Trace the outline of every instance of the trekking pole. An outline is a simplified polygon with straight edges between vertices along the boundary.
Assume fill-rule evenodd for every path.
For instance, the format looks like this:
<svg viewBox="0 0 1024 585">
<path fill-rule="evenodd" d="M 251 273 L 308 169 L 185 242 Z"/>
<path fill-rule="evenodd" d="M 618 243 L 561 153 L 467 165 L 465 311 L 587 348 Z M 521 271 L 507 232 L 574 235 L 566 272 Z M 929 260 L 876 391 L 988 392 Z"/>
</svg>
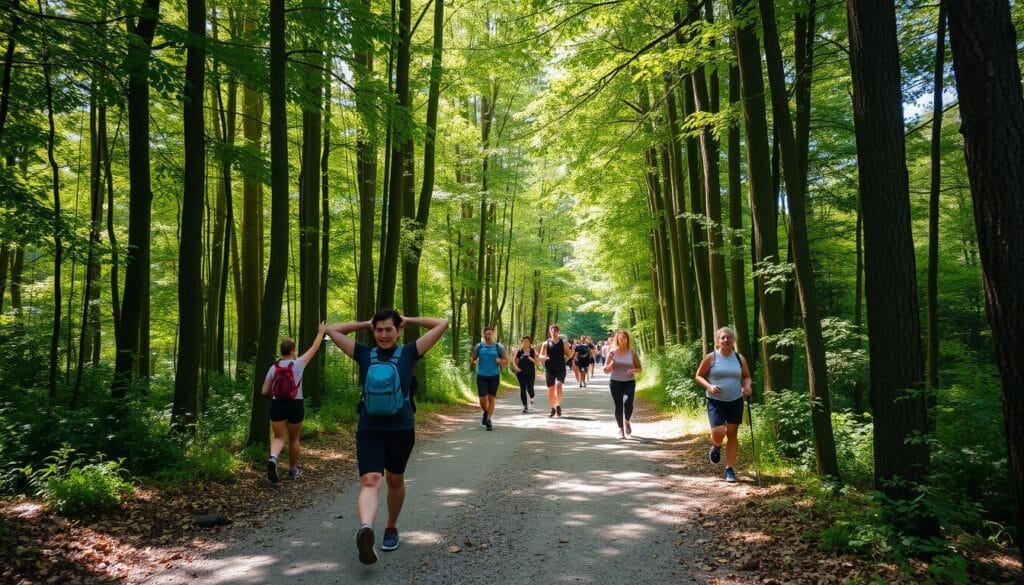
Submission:
<svg viewBox="0 0 1024 585">
<path fill-rule="evenodd" d="M 746 402 L 748 418 L 748 423 L 750 431 L 753 455 L 755 466 L 756 479 L 758 487 L 761 487 L 761 483 L 759 471 L 759 464 L 756 449 L 756 445 L 752 423 L 751 396 L 746 396 Z"/>
</svg>

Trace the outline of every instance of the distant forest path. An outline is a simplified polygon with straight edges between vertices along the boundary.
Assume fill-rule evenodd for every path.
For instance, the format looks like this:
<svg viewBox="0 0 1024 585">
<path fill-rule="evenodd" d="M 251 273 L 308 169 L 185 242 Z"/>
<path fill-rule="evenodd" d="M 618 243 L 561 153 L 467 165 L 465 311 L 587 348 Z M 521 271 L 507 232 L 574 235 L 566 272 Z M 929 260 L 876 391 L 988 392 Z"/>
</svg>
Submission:
<svg viewBox="0 0 1024 585">
<path fill-rule="evenodd" d="M 599 372 L 588 388 L 578 388 L 569 374 L 561 418 L 549 418 L 544 383 L 539 379 L 534 409 L 524 415 L 516 391 L 506 391 L 499 399 L 491 433 L 481 427 L 477 415 L 461 414 L 457 429 L 418 442 L 406 475 L 408 495 L 399 524 L 401 544 L 397 551 L 382 553 L 379 563 L 365 567 L 358 562 L 355 546 L 357 482 L 354 478 L 340 494 L 325 494 L 318 504 L 299 510 L 253 533 L 251 528 L 225 533 L 231 541 L 228 547 L 145 581 L 154 584 L 197 582 L 206 584 L 295 583 L 541 584 L 550 583 L 707 583 L 709 576 L 697 543 L 709 543 L 712 527 L 704 515 L 732 499 L 744 497 L 752 486 L 748 483 L 726 484 L 706 461 L 695 461 L 694 437 L 681 437 L 678 423 L 634 414 L 632 439 L 618 441 L 607 377 Z M 729 582 L 756 582 L 753 573 L 730 576 Z M 385 514 L 382 504 L 376 527 L 378 548 Z M 301 481 L 283 488 L 302 489 Z"/>
</svg>

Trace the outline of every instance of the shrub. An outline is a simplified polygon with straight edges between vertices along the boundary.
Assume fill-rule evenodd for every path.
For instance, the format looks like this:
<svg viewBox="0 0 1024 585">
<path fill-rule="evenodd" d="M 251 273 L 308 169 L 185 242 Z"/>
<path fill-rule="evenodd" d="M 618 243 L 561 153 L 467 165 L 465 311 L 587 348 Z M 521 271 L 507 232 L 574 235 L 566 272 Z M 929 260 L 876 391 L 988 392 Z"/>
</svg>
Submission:
<svg viewBox="0 0 1024 585">
<path fill-rule="evenodd" d="M 75 450 L 65 445 L 44 460 L 45 466 L 35 470 L 26 467 L 25 472 L 39 497 L 58 513 L 76 515 L 105 511 L 117 508 L 123 499 L 133 494 L 133 488 L 121 460 L 113 461 L 103 459 L 102 455 L 98 455 L 88 462 L 80 458 L 73 458 Z"/>
</svg>

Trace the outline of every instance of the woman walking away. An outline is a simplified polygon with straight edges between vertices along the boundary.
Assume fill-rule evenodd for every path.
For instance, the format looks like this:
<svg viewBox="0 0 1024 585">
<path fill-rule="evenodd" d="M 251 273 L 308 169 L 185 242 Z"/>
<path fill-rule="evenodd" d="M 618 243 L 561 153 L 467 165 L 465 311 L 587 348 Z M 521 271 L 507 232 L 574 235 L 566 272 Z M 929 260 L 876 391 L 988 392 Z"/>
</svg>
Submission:
<svg viewBox="0 0 1024 585">
<path fill-rule="evenodd" d="M 548 390 L 549 404 L 551 408 L 549 417 L 561 416 L 561 403 L 563 395 L 563 386 L 565 379 L 568 359 L 573 355 L 570 345 L 563 341 L 559 335 L 560 329 L 558 325 L 550 325 L 549 330 L 550 337 L 541 345 L 539 352 L 539 359 L 545 362 L 546 383 Z"/>
<path fill-rule="evenodd" d="M 632 436 L 630 420 L 633 412 L 636 386 L 635 375 L 643 370 L 638 355 L 631 347 L 631 341 L 629 333 L 624 330 L 619 330 L 615 333 L 613 345 L 609 348 L 603 371 L 610 376 L 610 389 L 614 405 L 615 418 L 618 426 L 618 438 L 623 439 Z"/>
<path fill-rule="evenodd" d="M 523 413 L 527 413 L 534 400 L 535 395 L 534 386 L 536 374 L 535 364 L 540 361 L 532 347 L 532 337 L 524 336 L 521 341 L 521 346 L 516 352 L 512 364 L 512 368 L 516 375 L 519 384 L 521 401 L 523 405 Z"/>
<path fill-rule="evenodd" d="M 492 418 L 495 407 L 496 394 L 500 385 L 500 368 L 508 363 L 505 347 L 494 340 L 495 331 L 493 326 L 486 326 L 483 332 L 483 342 L 476 344 L 472 350 L 471 363 L 475 364 L 477 368 L 476 382 L 478 391 L 479 402 L 483 413 L 481 424 L 488 430 L 493 430 Z"/>
<path fill-rule="evenodd" d="M 588 374 L 592 363 L 592 356 L 590 348 L 584 335 L 574 347 L 574 362 L 576 370 L 577 381 L 580 387 L 587 387 Z"/>
<path fill-rule="evenodd" d="M 371 564 L 379 560 L 374 548 L 375 539 L 373 528 L 379 504 L 379 490 L 383 478 L 387 480 L 387 518 L 381 548 L 385 551 L 396 550 L 399 544 L 397 523 L 406 495 L 404 476 L 415 440 L 414 410 L 411 398 L 413 389 L 413 369 L 417 361 L 440 340 L 448 326 L 448 320 L 428 317 L 403 317 L 393 309 L 381 309 L 368 321 L 331 325 L 327 331 L 333 342 L 358 363 L 359 379 L 364 392 L 357 408 L 359 419 L 356 435 L 356 453 L 360 484 L 357 507 L 360 527 L 355 534 L 360 563 Z M 426 332 L 413 342 L 402 346 L 398 345 L 400 329 L 408 325 L 427 328 Z M 371 348 L 356 341 L 347 335 L 361 329 L 372 329 L 376 347 Z"/>
<path fill-rule="evenodd" d="M 288 479 L 298 479 L 303 473 L 298 466 L 300 445 L 299 438 L 304 418 L 304 409 L 302 383 L 304 368 L 319 351 L 326 329 L 326 323 L 321 323 L 316 336 L 309 348 L 302 356 L 296 358 L 296 344 L 291 338 L 284 338 L 280 345 L 280 359 L 269 368 L 262 387 L 262 395 L 271 395 L 270 420 L 274 437 L 271 442 L 270 453 L 266 466 L 268 479 L 275 484 L 279 479 L 277 464 L 277 459 L 284 446 L 284 438 L 287 434 L 289 441 L 289 464 Z"/>
<path fill-rule="evenodd" d="M 727 437 L 725 481 L 736 482 L 735 466 L 738 453 L 738 428 L 742 422 L 744 397 L 750 396 L 752 388 L 752 379 L 745 360 L 735 349 L 735 333 L 730 327 L 722 327 L 716 331 L 716 350 L 706 355 L 699 366 L 695 376 L 696 382 L 705 388 L 712 444 L 709 451 L 709 460 L 715 464 L 720 462 L 722 441 Z"/>
</svg>

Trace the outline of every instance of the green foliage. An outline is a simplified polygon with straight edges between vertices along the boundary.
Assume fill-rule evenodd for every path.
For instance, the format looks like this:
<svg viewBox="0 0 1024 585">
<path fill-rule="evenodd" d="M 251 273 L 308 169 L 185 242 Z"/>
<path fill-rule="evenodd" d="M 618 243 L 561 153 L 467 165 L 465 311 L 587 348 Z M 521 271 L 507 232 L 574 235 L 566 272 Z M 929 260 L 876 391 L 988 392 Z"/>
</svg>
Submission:
<svg viewBox="0 0 1024 585">
<path fill-rule="evenodd" d="M 427 375 L 426 384 L 421 384 L 421 391 L 425 385 L 425 390 L 417 394 L 417 403 L 431 403 L 452 404 L 463 403 L 475 397 L 475 391 L 471 388 L 469 378 L 466 374 L 466 369 L 457 367 L 450 357 L 436 347 L 424 358 Z"/>
<path fill-rule="evenodd" d="M 774 445 L 778 455 L 795 463 L 805 469 L 812 469 L 814 465 L 813 436 L 811 421 L 811 409 L 806 395 L 790 390 L 784 390 L 780 392 L 766 392 L 765 403 L 757 409 L 764 412 L 765 425 L 775 429 Z"/>
<path fill-rule="evenodd" d="M 645 355 L 645 369 L 648 373 L 657 372 L 662 383 L 664 395 L 661 401 L 664 405 L 676 408 L 683 408 L 694 411 L 702 407 L 705 397 L 704 390 L 694 381 L 694 375 L 703 357 L 702 349 L 699 343 L 687 345 L 668 345 L 661 354 L 652 353 Z"/>
<path fill-rule="evenodd" d="M 43 466 L 39 468 L 26 467 L 23 471 L 37 494 L 53 509 L 62 514 L 78 515 L 111 510 L 117 508 L 122 500 L 133 495 L 133 488 L 127 470 L 122 467 L 123 460 L 109 461 L 99 454 L 88 460 L 75 456 L 76 450 L 65 444 L 43 460 Z"/>
</svg>

